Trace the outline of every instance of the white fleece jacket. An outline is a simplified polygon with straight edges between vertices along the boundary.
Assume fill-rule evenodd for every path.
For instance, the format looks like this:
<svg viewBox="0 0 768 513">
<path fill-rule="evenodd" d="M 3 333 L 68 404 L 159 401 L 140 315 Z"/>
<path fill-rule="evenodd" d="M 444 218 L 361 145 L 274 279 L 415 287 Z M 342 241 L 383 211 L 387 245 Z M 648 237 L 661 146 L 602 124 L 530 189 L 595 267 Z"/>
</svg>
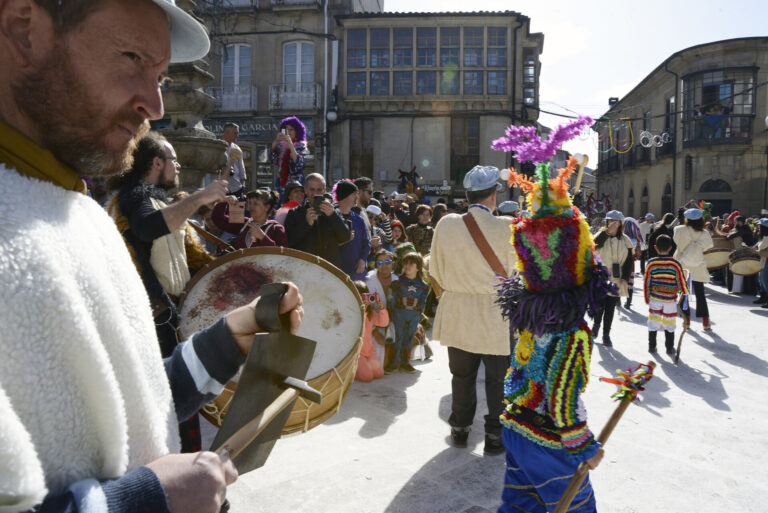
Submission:
<svg viewBox="0 0 768 513">
<path fill-rule="evenodd" d="M 40 502 L 48 492 L 60 493 L 73 483 L 86 478 L 115 478 L 129 470 L 178 449 L 177 424 L 167 377 L 163 366 L 146 292 L 114 223 L 97 203 L 85 196 L 36 179 L 24 177 L 0 164 L 0 512 L 21 512 Z"/>
</svg>

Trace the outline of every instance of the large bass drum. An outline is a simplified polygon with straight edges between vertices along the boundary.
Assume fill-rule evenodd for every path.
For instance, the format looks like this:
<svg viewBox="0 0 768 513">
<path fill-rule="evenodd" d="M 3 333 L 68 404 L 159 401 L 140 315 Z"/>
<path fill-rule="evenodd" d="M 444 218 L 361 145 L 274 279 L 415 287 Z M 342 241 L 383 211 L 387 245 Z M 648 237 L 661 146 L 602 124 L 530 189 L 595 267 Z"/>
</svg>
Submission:
<svg viewBox="0 0 768 513">
<path fill-rule="evenodd" d="M 750 276 L 759 273 L 762 267 L 760 264 L 760 258 L 756 250 L 747 247 L 733 250 L 729 256 L 729 268 L 733 274 L 743 276 Z"/>
<path fill-rule="evenodd" d="M 317 341 L 315 353 L 306 378 L 312 387 L 322 392 L 323 398 L 319 405 L 299 397 L 283 430 L 283 434 L 308 430 L 325 421 L 339 410 L 353 380 L 362 343 L 363 323 L 363 307 L 360 295 L 349 277 L 340 270 L 321 258 L 300 251 L 277 247 L 243 249 L 218 258 L 199 271 L 188 284 L 180 297 L 179 312 L 181 334 L 185 339 L 195 332 L 212 324 L 224 314 L 251 301 L 258 296 L 261 286 L 268 283 L 290 281 L 296 284 L 303 296 L 304 317 L 297 335 Z M 228 383 L 221 395 L 203 408 L 200 413 L 214 425 L 220 426 L 227 411 L 237 385 L 235 381 Z"/>
</svg>

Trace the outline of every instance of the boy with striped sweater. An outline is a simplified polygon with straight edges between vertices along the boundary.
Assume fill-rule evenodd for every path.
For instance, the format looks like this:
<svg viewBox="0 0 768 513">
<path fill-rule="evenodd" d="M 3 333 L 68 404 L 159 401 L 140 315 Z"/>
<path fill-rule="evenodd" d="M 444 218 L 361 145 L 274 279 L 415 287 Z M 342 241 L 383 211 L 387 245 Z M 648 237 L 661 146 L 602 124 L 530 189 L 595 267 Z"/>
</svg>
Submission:
<svg viewBox="0 0 768 513">
<path fill-rule="evenodd" d="M 655 242 L 655 250 L 659 256 L 649 260 L 646 267 L 644 278 L 644 291 L 645 301 L 649 306 L 648 328 L 649 332 L 649 353 L 656 353 L 657 331 L 665 331 L 665 344 L 667 354 L 674 354 L 674 333 L 676 326 L 678 294 L 689 294 L 688 285 L 681 264 L 669 255 L 672 245 L 672 239 L 666 235 L 660 235 Z"/>
</svg>

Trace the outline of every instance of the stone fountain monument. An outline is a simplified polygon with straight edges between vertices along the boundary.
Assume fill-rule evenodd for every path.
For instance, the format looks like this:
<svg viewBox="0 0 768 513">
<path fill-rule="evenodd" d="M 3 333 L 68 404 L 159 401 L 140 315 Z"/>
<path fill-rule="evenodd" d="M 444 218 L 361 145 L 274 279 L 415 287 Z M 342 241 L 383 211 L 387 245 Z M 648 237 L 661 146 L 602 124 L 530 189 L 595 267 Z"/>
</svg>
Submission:
<svg viewBox="0 0 768 513">
<path fill-rule="evenodd" d="M 176 149 L 178 159 L 182 168 L 180 176 L 180 189 L 191 192 L 203 186 L 206 174 L 215 172 L 226 164 L 226 154 L 227 144 L 219 139 L 211 132 L 204 128 L 201 120 L 215 108 L 215 99 L 204 92 L 203 87 L 215 79 L 207 70 L 207 63 L 200 60 L 189 63 L 176 63 L 169 66 L 168 76 L 171 80 L 162 93 L 166 114 L 170 119 L 170 125 L 159 130 Z M 176 4 L 191 14 L 195 6 L 195 2 L 191 0 L 177 0 Z"/>
</svg>

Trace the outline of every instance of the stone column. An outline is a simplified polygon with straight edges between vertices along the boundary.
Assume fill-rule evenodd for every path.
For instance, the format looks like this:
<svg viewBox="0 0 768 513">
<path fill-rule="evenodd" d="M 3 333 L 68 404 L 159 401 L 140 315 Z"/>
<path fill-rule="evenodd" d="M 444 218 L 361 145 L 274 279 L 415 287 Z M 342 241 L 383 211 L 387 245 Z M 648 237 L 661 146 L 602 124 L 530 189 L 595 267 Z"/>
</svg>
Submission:
<svg viewBox="0 0 768 513">
<path fill-rule="evenodd" d="M 212 173 L 226 164 L 226 142 L 217 139 L 213 133 L 204 128 L 202 121 L 215 107 L 215 99 L 203 91 L 204 86 L 215 79 L 207 70 L 207 63 L 201 60 L 190 63 L 170 64 L 168 75 L 171 80 L 162 92 L 166 115 L 170 118 L 170 125 L 160 131 L 174 147 L 182 168 L 180 176 L 180 189 L 192 191 L 202 186 L 206 173 Z M 195 6 L 194 0 L 177 0 L 178 6 L 191 13 Z"/>
</svg>

